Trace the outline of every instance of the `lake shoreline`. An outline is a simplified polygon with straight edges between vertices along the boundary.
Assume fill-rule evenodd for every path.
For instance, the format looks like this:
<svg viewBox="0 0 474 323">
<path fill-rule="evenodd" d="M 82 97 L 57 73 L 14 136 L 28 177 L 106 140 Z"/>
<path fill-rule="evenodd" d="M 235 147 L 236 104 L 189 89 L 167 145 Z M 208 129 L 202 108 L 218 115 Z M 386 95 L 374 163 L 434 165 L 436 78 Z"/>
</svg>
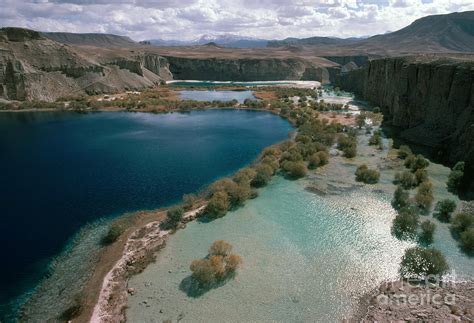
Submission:
<svg viewBox="0 0 474 323">
<path fill-rule="evenodd" d="M 102 248 L 98 248 L 93 253 L 95 254 L 100 253 L 95 260 L 99 263 L 92 270 L 92 276 L 86 284 L 89 291 L 85 291 L 86 295 L 93 295 L 90 297 L 83 297 L 86 301 L 84 305 L 85 309 L 89 308 L 93 309 L 96 304 L 96 299 L 99 295 L 99 291 L 97 286 L 101 286 L 105 276 L 113 267 L 122 255 L 125 242 L 120 237 L 118 244 L 113 244 Z M 29 297 L 24 303 L 24 307 L 20 302 L 21 309 L 17 313 L 26 319 L 31 313 L 31 317 L 35 317 L 35 315 L 50 315 L 47 313 L 53 313 L 47 307 L 52 303 L 44 292 L 46 285 L 50 285 L 50 275 L 48 272 L 48 277 L 40 281 L 42 286 L 38 289 L 41 294 L 44 295 L 46 302 L 50 302 L 43 308 L 38 306 L 38 303 L 45 303 L 42 301 L 37 302 L 41 297 L 37 291 L 36 286 L 33 290 L 33 297 Z M 156 220 L 165 217 L 163 209 L 152 211 L 133 211 L 132 215 L 129 213 L 116 214 L 119 216 L 115 219 L 119 220 L 125 217 L 133 217 L 138 219 L 140 222 L 132 227 L 135 228 L 142 227 L 149 219 Z M 251 155 L 256 154 L 262 150 L 270 144 L 272 145 L 288 137 L 288 131 L 293 132 L 294 128 L 289 123 L 285 122 L 285 131 L 277 137 L 275 141 L 267 139 L 264 145 L 259 146 L 255 153 Z M 232 172 L 227 174 L 232 174 L 241 168 L 253 164 L 257 155 L 256 155 L 230 171 Z M 63 296 L 64 302 L 60 301 L 62 306 L 57 307 L 59 312 L 65 305 L 69 306 L 69 304 L 75 302 L 73 297 L 67 296 Z M 77 292 L 79 294 L 82 288 L 78 288 L 75 283 L 73 287 L 67 284 L 64 287 L 68 294 Z M 211 182 L 205 182 L 201 188 L 194 188 L 190 191 L 186 191 L 181 194 L 193 191 L 199 192 Z M 246 118 L 261 120 L 255 115 L 246 113 Z M 104 225 L 109 223 L 108 219 L 106 222 L 101 222 L 102 231 L 106 230 Z M 126 232 L 123 237 L 129 237 L 132 232 Z M 224 176 L 222 174 L 211 180 L 213 181 Z M 275 118 L 268 114 L 264 119 Z M 283 120 L 271 119 L 283 124 Z M 215 108 L 214 110 L 234 110 L 232 109 L 223 109 Z M 65 271 L 62 267 L 61 269 L 61 274 Z M 263 111 L 260 109 L 255 109 L 255 111 Z M 51 300 L 57 298 L 55 295 Z M 202 110 L 212 110 L 210 109 L 199 109 Z M 143 209 L 145 208 L 137 208 L 137 210 Z M 53 277 L 57 277 L 55 272 Z M 88 321 L 88 317 L 83 321 Z M 53 314 L 55 318 L 58 315 Z M 46 279 L 48 282 L 43 283 Z M 92 237 L 96 240 L 96 236 Z M 34 298 L 32 302 L 29 301 Z M 55 268 L 52 269 L 56 272 Z M 157 206 L 160 207 L 159 203 Z"/>
<path fill-rule="evenodd" d="M 84 289 L 88 296 L 79 316 L 74 318 L 74 321 L 83 322 L 112 322 L 126 320 L 125 311 L 128 295 L 132 295 L 136 291 L 128 289 L 127 283 L 130 276 L 139 273 L 135 268 L 129 269 L 127 263 L 138 262 L 144 268 L 153 260 L 157 252 L 165 246 L 167 238 L 174 232 L 163 231 L 158 226 L 166 217 L 166 209 L 161 209 L 154 211 L 140 211 L 133 215 L 138 221 L 128 228 L 118 241 L 104 248 L 101 252 L 100 259 L 91 278 Z M 270 112 L 277 115 L 279 114 L 277 110 L 248 108 L 236 106 L 225 108 L 212 107 L 191 109 L 191 111 L 200 110 L 245 110 Z M 193 221 L 205 207 L 201 205 L 192 211 L 187 212 L 183 222 Z M 108 108 L 93 111 L 106 112 L 117 111 L 146 113 L 151 111 L 147 110 L 141 111 L 130 111 L 123 108 Z M 290 123 L 294 125 L 294 121 L 288 118 L 282 117 Z M 182 112 L 176 109 L 175 111 L 166 111 L 158 113 Z M 138 240 L 140 245 L 135 246 Z"/>
<path fill-rule="evenodd" d="M 144 270 L 149 263 L 154 262 L 157 252 L 165 246 L 167 237 L 180 229 L 184 229 L 186 223 L 194 220 L 203 213 L 206 203 L 201 201 L 199 206 L 184 214 L 181 226 L 172 232 L 161 230 L 160 225 L 166 218 L 166 209 L 157 211 L 145 211 L 139 212 L 133 217 L 146 218 L 127 228 L 118 241 L 113 243 L 101 252 L 102 256 L 94 270 L 93 276 L 89 279 L 84 289 L 85 295 L 90 295 L 84 305 L 81 304 L 81 310 L 78 316 L 71 319 L 78 322 L 107 322 L 126 321 L 125 310 L 127 304 L 128 294 L 135 292 L 126 288 L 129 277 Z M 242 108 L 238 106 L 224 109 L 233 110 L 244 110 L 270 112 L 275 115 L 279 115 L 278 111 L 268 109 Z M 143 229 L 146 231 L 145 235 L 149 239 L 138 247 L 132 245 L 136 237 L 142 239 Z M 128 264 L 138 262 L 143 261 L 139 270 L 130 269 Z M 294 142 L 297 131 L 293 131 L 289 139 Z M 294 119 L 281 117 L 294 126 Z M 204 110 L 223 109 L 217 108 L 195 109 L 191 110 Z M 269 147 L 279 144 L 275 143 Z"/>
<path fill-rule="evenodd" d="M 91 279 L 85 289 L 89 293 L 96 296 L 94 301 L 87 304 L 79 317 L 74 319 L 80 322 L 97 321 L 123 321 L 123 309 L 126 305 L 128 292 L 126 285 L 128 277 L 143 270 L 149 262 L 154 262 L 153 254 L 164 247 L 167 237 L 176 231 L 160 229 L 160 224 L 166 220 L 166 209 L 153 212 L 143 212 L 136 215 L 139 219 L 137 223 L 127 229 L 126 233 L 121 237 L 119 242 L 114 243 L 103 252 L 107 256 L 106 260 L 99 263 L 95 271 L 97 275 Z M 183 224 L 196 219 L 202 212 L 206 205 L 201 202 L 191 210 L 185 213 L 183 217 Z M 112 256 L 109 249 L 113 249 Z M 139 268 L 134 264 L 139 263 Z M 111 299 L 115 301 L 110 304 Z"/>
</svg>

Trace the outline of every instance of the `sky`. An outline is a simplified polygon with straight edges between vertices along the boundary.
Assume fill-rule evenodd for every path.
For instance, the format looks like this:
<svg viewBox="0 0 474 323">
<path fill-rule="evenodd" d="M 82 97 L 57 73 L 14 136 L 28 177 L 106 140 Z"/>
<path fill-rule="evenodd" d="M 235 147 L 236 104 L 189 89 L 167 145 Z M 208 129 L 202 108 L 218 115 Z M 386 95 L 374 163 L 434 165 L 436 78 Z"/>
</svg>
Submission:
<svg viewBox="0 0 474 323">
<path fill-rule="evenodd" d="M 0 26 L 8 26 L 23 27 L 41 31 L 62 31 L 82 33 L 96 32 L 101 33 L 110 33 L 128 36 L 135 40 L 156 39 L 167 39 L 190 40 L 209 34 L 213 35 L 230 34 L 266 39 L 282 39 L 288 37 L 306 37 L 317 36 L 350 37 L 370 36 L 400 29 L 408 25 L 416 19 L 427 15 L 474 10 L 474 0 L 289 0 L 0 0 Z"/>
</svg>

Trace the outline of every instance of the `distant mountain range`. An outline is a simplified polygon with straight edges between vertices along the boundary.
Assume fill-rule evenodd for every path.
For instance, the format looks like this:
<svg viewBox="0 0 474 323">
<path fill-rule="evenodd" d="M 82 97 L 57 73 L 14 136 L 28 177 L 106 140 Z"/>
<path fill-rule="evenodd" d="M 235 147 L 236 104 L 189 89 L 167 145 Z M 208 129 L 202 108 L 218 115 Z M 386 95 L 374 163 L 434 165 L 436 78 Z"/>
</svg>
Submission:
<svg viewBox="0 0 474 323">
<path fill-rule="evenodd" d="M 268 40 L 249 37 L 245 37 L 237 35 L 229 34 L 223 35 L 204 35 L 196 39 L 188 41 L 176 40 L 169 40 L 157 39 L 147 40 L 140 43 L 150 44 L 156 46 L 191 46 L 204 45 L 210 43 L 214 43 L 219 46 L 225 47 L 236 48 L 263 48 L 267 46 Z"/>
<path fill-rule="evenodd" d="M 423 52 L 446 52 L 450 51 L 463 52 L 474 52 L 474 11 L 467 11 L 465 12 L 427 16 L 417 20 L 408 26 L 395 32 L 374 36 L 357 43 L 357 48 L 366 48 L 371 49 L 382 48 L 388 51 Z"/>
<path fill-rule="evenodd" d="M 268 42 L 267 46 L 270 47 L 295 46 L 306 46 L 327 45 L 337 45 L 354 43 L 359 41 L 365 38 L 358 38 L 354 37 L 350 38 L 323 37 L 315 36 L 317 37 L 301 38 L 287 38 L 283 40 L 273 40 Z"/>
<path fill-rule="evenodd" d="M 268 40 L 231 34 L 219 35 L 204 35 L 192 41 L 155 39 L 143 41 L 138 43 L 127 37 L 108 34 L 80 34 L 56 32 L 43 32 L 42 35 L 55 41 L 73 45 L 84 45 L 110 47 L 128 47 L 141 45 L 166 46 L 199 46 L 211 43 L 220 47 L 241 48 L 263 48 L 267 47 L 274 48 L 285 47 L 294 50 L 301 48 L 309 48 L 315 50 L 315 54 L 323 54 L 327 52 L 337 53 L 354 52 L 361 52 L 385 55 L 405 53 L 434 52 L 474 52 L 474 10 L 465 12 L 428 16 L 418 19 L 408 26 L 397 31 L 365 38 L 310 37 L 306 38 L 287 38 L 283 40 Z"/>
</svg>

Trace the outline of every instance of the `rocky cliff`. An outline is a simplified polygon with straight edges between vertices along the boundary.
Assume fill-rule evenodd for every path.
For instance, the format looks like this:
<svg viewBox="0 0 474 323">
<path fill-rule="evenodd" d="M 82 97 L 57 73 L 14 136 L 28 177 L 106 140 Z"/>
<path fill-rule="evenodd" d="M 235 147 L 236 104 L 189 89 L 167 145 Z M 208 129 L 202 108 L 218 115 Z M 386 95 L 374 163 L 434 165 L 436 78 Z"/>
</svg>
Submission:
<svg viewBox="0 0 474 323">
<path fill-rule="evenodd" d="M 157 84 L 163 79 L 171 79 L 165 58 L 155 54 L 146 54 L 142 52 L 133 50 L 123 51 L 117 50 L 112 57 L 104 57 L 94 54 L 101 49 L 90 47 L 82 51 L 75 47 L 60 43 L 44 37 L 39 32 L 18 28 L 2 28 L 0 32 L 0 97 L 11 100 L 32 100 L 53 101 L 59 97 L 66 96 L 76 96 L 87 94 L 122 91 L 128 89 L 139 89 Z"/>
<path fill-rule="evenodd" d="M 466 55 L 450 56 L 424 55 L 418 56 L 378 59 L 370 61 L 362 68 L 342 74 L 338 77 L 336 83 L 342 88 L 353 91 L 373 104 L 381 107 L 389 124 L 402 129 L 401 136 L 406 140 L 429 147 L 436 157 L 442 161 L 451 164 L 464 159 L 468 164 L 469 169 L 474 175 L 474 56 Z"/>
<path fill-rule="evenodd" d="M 327 83 L 339 68 L 338 64 L 327 59 L 309 56 L 304 53 L 264 50 L 257 52 L 250 50 L 234 50 L 224 49 L 217 46 L 200 46 L 188 48 L 166 49 L 135 44 L 129 47 L 111 46 L 94 46 L 89 44 L 99 41 L 105 42 L 111 39 L 111 34 L 100 38 L 96 35 L 54 34 L 56 38 L 60 36 L 71 40 L 80 40 L 88 45 L 66 44 L 50 39 L 54 37 L 30 30 L 18 28 L 1 28 L 0 33 L 0 97 L 11 100 L 34 100 L 53 101 L 59 97 L 120 91 L 154 86 L 163 80 L 180 79 L 252 81 L 279 80 L 315 80 Z"/>
<path fill-rule="evenodd" d="M 257 81 L 280 80 L 316 80 L 324 82 L 329 82 L 329 72 L 326 68 L 303 59 L 297 58 L 202 58 L 177 57 L 168 56 L 166 58 L 169 63 L 169 68 L 175 79 L 209 80 L 222 81 L 226 81 L 230 80 L 239 81 Z"/>
</svg>

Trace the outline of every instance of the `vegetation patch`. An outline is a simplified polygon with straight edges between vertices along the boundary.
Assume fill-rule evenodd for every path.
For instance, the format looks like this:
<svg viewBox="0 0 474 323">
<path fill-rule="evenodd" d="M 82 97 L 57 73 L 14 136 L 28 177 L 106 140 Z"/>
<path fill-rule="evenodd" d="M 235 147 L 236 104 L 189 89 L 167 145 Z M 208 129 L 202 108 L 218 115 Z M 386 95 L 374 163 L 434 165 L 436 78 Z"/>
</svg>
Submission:
<svg viewBox="0 0 474 323">
<path fill-rule="evenodd" d="M 459 190 L 463 181 L 465 164 L 465 163 L 461 161 L 457 163 L 456 164 L 449 175 L 447 183 L 448 191 L 452 192 L 453 193 L 458 193 Z"/>
<path fill-rule="evenodd" d="M 180 287 L 183 290 L 190 296 L 198 297 L 213 288 L 219 287 L 227 281 L 235 276 L 237 269 L 242 265 L 242 260 L 240 256 L 231 252 L 233 247 L 227 242 L 223 240 L 218 240 L 213 242 L 209 249 L 208 254 L 205 258 L 193 260 L 190 266 L 191 276 L 186 278 L 181 282 Z"/>
<path fill-rule="evenodd" d="M 102 244 L 107 245 L 115 242 L 122 235 L 126 228 L 126 227 L 123 223 L 117 222 L 113 222 L 109 227 L 109 229 L 107 233 L 103 238 L 102 240 Z"/>
<path fill-rule="evenodd" d="M 419 185 L 417 192 L 415 196 L 415 200 L 418 205 L 418 206 L 427 211 L 430 209 L 434 200 L 433 193 L 433 184 L 429 181 L 425 181 Z"/>
<path fill-rule="evenodd" d="M 449 199 L 445 199 L 441 201 L 439 201 L 436 205 L 435 210 L 433 215 L 440 221 L 443 222 L 450 222 L 452 213 L 455 211 L 456 207 L 456 203 L 453 201 Z"/>
<path fill-rule="evenodd" d="M 378 183 L 380 176 L 380 175 L 379 171 L 373 169 L 369 169 L 367 165 L 363 164 L 358 167 L 355 173 L 356 179 L 356 181 L 361 182 L 368 184 L 374 184 Z"/>
<path fill-rule="evenodd" d="M 459 239 L 460 245 L 463 249 L 465 251 L 469 253 L 474 253 L 474 213 L 460 213 L 455 215 L 452 219 L 451 224 L 451 229 L 455 237 Z"/>
<path fill-rule="evenodd" d="M 414 247 L 406 250 L 401 262 L 400 274 L 403 278 L 410 279 L 424 279 L 432 275 L 443 275 L 448 271 L 449 267 L 446 260 L 440 251 L 433 248 Z"/>
<path fill-rule="evenodd" d="M 417 230 L 418 226 L 418 216 L 415 210 L 411 207 L 405 207 L 400 209 L 397 215 L 394 219 L 392 225 L 392 234 L 398 238 L 402 240 L 407 239 L 413 239 L 416 235 Z"/>
<path fill-rule="evenodd" d="M 421 232 L 420 230 L 419 234 L 419 241 L 423 244 L 428 245 L 432 243 L 433 241 L 433 236 L 436 229 L 436 225 L 432 222 L 428 220 L 424 220 L 420 225 Z"/>
</svg>

